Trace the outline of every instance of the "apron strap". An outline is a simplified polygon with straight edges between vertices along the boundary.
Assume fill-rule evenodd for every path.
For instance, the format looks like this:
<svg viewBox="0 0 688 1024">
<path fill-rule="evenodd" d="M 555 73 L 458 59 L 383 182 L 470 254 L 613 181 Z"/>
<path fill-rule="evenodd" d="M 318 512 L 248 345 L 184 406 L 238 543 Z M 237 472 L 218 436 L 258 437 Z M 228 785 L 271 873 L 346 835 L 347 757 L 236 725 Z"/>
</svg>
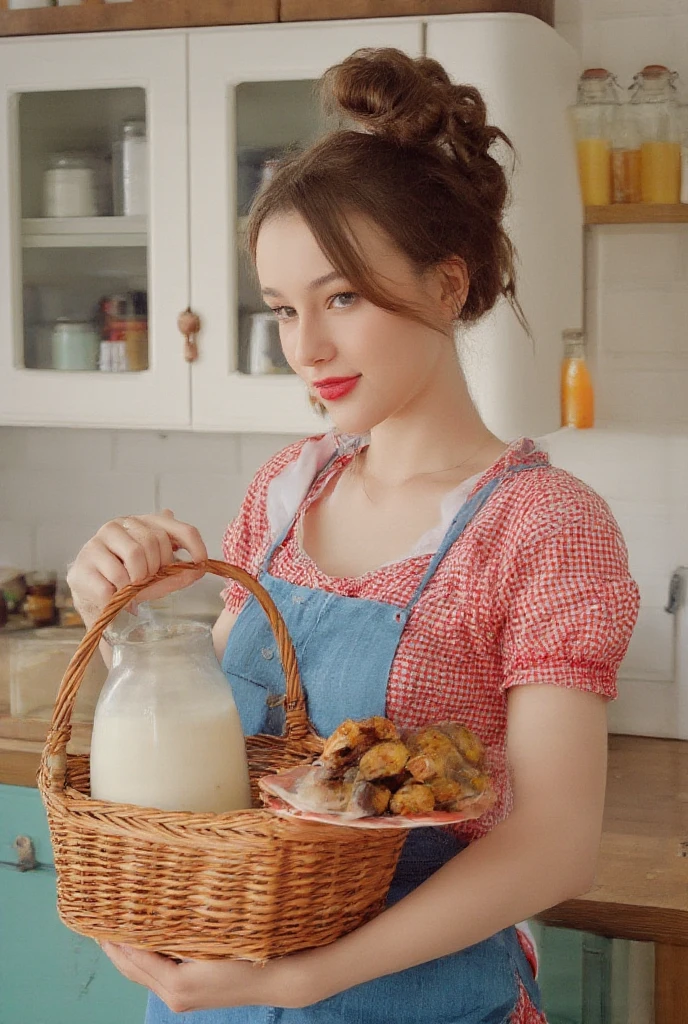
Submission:
<svg viewBox="0 0 688 1024">
<path fill-rule="evenodd" d="M 451 547 L 501 484 L 512 474 L 519 472 L 537 468 L 548 468 L 551 464 L 545 460 L 538 460 L 527 463 L 522 463 L 511 467 L 478 490 L 472 497 L 463 504 L 452 521 L 439 547 L 435 553 L 422 580 L 404 610 L 404 620 L 405 622 Z"/>
</svg>

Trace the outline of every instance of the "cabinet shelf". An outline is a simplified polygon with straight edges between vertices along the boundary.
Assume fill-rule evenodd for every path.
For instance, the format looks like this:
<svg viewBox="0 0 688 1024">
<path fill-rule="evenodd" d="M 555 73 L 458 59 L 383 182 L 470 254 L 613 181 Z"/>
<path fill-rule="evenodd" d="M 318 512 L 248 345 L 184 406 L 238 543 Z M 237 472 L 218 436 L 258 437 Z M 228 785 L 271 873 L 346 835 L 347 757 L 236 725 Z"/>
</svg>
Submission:
<svg viewBox="0 0 688 1024">
<path fill-rule="evenodd" d="M 614 204 L 605 206 L 591 206 L 585 207 L 585 225 L 630 224 L 655 224 L 688 223 L 688 204 Z"/>
<path fill-rule="evenodd" d="M 27 218 L 22 221 L 22 244 L 24 248 L 146 247 L 147 243 L 147 218 L 143 216 L 123 217 L 57 218 Z"/>
</svg>

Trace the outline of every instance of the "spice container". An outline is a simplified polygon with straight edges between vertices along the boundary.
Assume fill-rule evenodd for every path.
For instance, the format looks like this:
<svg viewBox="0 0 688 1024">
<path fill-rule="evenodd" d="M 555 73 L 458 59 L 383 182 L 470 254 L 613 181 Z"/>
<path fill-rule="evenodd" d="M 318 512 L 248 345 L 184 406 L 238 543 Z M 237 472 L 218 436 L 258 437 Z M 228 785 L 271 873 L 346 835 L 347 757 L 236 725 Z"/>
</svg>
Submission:
<svg viewBox="0 0 688 1024">
<path fill-rule="evenodd" d="M 639 130 L 641 146 L 641 185 L 642 203 L 676 204 L 680 201 L 681 172 L 681 155 L 678 107 L 676 96 L 676 86 L 677 74 L 660 65 L 648 65 L 634 77 L 633 91 L 631 102 Z"/>
<path fill-rule="evenodd" d="M 44 217 L 90 217 L 98 215 L 98 188 L 95 168 L 89 154 L 71 153 L 64 152 L 55 154 L 50 158 L 48 168 L 44 173 L 43 190 Z"/>
<path fill-rule="evenodd" d="M 577 103 L 571 110 L 575 130 L 579 177 L 583 205 L 608 205 L 611 201 L 611 141 L 615 110 L 619 102 L 615 79 L 606 69 L 592 68 L 584 71 L 579 80 L 578 86 Z"/>
<path fill-rule="evenodd" d="M 26 595 L 23 606 L 23 611 L 27 618 L 37 627 L 53 625 L 56 615 L 56 598 L 57 580 L 55 572 L 32 572 L 26 574 Z"/>
<path fill-rule="evenodd" d="M 88 371 L 97 369 L 100 341 L 96 325 L 90 321 L 83 321 L 67 318 L 60 318 L 54 325 L 52 333 L 52 364 L 54 369 L 65 371 Z"/>
<path fill-rule="evenodd" d="M 580 429 L 591 428 L 594 424 L 594 397 L 591 376 L 586 362 L 584 336 L 583 332 L 578 330 L 565 330 L 562 335 L 564 343 L 564 354 L 561 377 L 561 425 Z"/>
<path fill-rule="evenodd" d="M 116 216 L 146 215 L 148 207 L 148 150 L 145 119 L 129 119 L 122 123 L 120 138 L 116 140 L 113 146 L 113 176 L 114 210 Z"/>
</svg>

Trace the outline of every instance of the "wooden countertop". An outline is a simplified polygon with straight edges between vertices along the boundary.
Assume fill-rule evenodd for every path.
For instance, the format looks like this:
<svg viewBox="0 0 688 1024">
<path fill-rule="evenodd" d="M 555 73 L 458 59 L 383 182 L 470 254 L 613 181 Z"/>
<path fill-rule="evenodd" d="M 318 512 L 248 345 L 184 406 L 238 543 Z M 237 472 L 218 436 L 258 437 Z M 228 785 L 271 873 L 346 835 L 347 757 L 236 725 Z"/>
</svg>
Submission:
<svg viewBox="0 0 688 1024">
<path fill-rule="evenodd" d="M 688 946 L 688 742 L 628 736 L 611 736 L 609 742 L 609 764 L 606 809 L 597 877 L 593 889 L 583 897 L 570 900 L 539 915 L 546 923 L 592 931 L 598 934 Z M 9 720 L 0 718 L 0 735 L 12 733 L 9 738 L 0 738 L 0 783 L 34 787 L 45 727 L 42 723 L 15 723 L 10 731 Z M 90 731 L 89 726 L 75 726 L 75 749 L 86 750 Z"/>
<path fill-rule="evenodd" d="M 547 923 L 593 931 L 597 934 L 688 946 L 688 742 L 629 736 L 610 736 L 609 763 L 604 825 L 596 879 L 592 890 L 584 896 L 563 903 L 538 916 Z"/>
</svg>

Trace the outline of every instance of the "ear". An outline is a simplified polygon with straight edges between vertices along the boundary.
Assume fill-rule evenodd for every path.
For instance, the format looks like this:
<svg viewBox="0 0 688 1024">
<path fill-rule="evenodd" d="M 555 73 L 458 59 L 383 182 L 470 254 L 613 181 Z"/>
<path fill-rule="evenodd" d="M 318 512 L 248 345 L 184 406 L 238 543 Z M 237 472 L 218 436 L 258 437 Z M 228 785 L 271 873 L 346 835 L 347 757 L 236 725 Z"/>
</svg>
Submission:
<svg viewBox="0 0 688 1024">
<path fill-rule="evenodd" d="M 450 320 L 457 320 L 466 301 L 470 284 L 470 279 L 465 261 L 460 257 L 454 257 L 445 261 L 438 266 L 442 285 L 441 292 L 441 301 Z"/>
</svg>

